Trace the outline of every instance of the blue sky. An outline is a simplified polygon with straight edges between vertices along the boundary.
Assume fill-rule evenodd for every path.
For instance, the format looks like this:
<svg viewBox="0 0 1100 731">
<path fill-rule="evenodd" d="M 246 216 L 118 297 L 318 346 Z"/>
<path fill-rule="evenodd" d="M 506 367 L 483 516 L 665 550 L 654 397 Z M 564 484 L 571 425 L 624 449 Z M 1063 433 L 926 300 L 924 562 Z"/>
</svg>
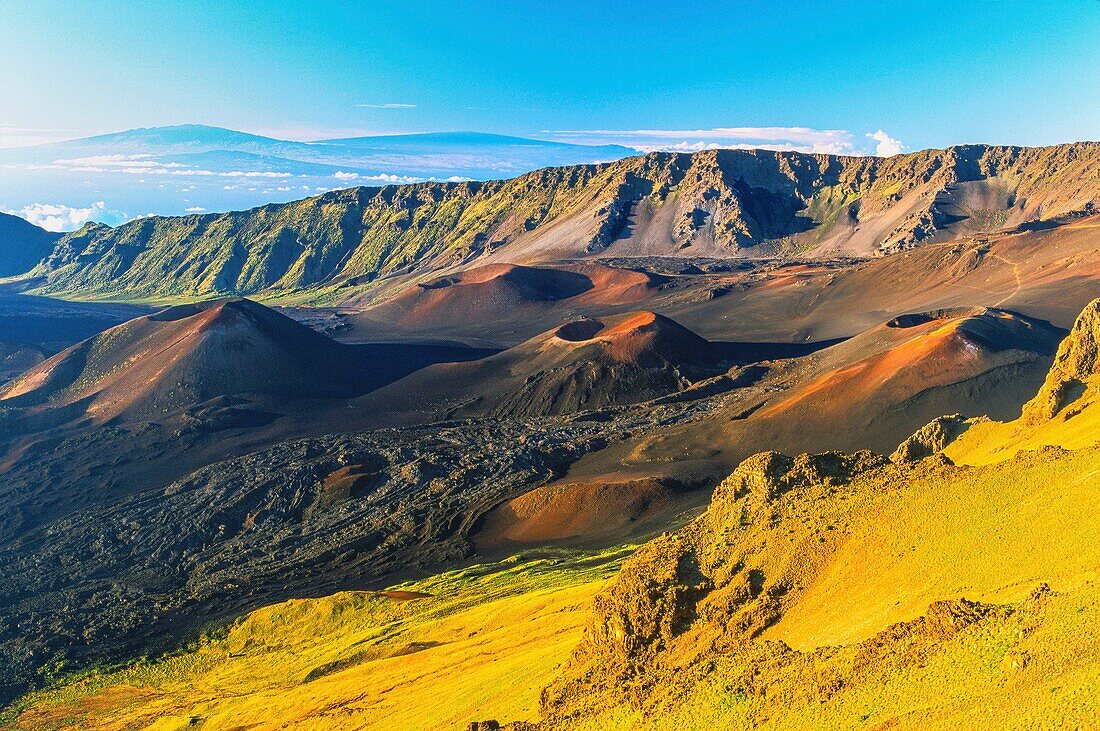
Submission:
<svg viewBox="0 0 1100 731">
<path fill-rule="evenodd" d="M 476 130 L 580 141 L 621 142 L 653 147 L 682 144 L 768 144 L 837 151 L 891 151 L 897 143 L 909 150 L 968 142 L 1039 144 L 1100 137 L 1100 2 L 695 2 L 414 2 L 181 2 L 0 0 L 0 144 L 8 145 L 144 126 L 196 122 L 301 139 L 371 133 Z"/>
</svg>

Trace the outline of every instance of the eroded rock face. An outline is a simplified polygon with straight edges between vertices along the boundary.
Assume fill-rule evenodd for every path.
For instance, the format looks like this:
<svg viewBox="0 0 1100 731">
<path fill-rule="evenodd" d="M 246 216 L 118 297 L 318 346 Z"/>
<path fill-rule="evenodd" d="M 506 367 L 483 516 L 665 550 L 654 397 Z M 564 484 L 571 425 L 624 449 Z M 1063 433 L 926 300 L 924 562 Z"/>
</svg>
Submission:
<svg viewBox="0 0 1100 731">
<path fill-rule="evenodd" d="M 1089 142 L 1040 148 L 965 146 L 878 158 L 747 150 L 704 150 L 693 154 L 657 152 L 604 164 L 542 169 L 504 181 L 419 184 L 337 190 L 310 199 L 248 211 L 180 217 L 152 217 L 113 228 L 91 223 L 23 262 L 26 267 L 45 256 L 33 273 L 44 278 L 44 292 L 160 298 L 295 291 L 300 288 L 368 281 L 415 266 L 420 270 L 449 266 L 516 245 L 526 258 L 561 256 L 560 231 L 576 231 L 569 248 L 574 256 L 596 255 L 621 247 L 654 251 L 664 256 L 771 255 L 780 241 L 794 242 L 791 251 L 803 251 L 827 240 L 827 251 L 859 255 L 899 251 L 962 232 L 998 230 L 1020 224 L 1094 212 L 1100 201 L 1100 143 Z M 251 265 L 240 267 L 241 252 Z"/>
<path fill-rule="evenodd" d="M 891 461 L 898 463 L 907 462 L 915 462 L 939 453 L 966 429 L 966 420 L 959 414 L 946 416 L 938 417 L 920 429 L 903 442 L 899 446 L 890 457 Z"/>
<path fill-rule="evenodd" d="M 807 728 L 820 727 L 820 707 L 855 697 L 864 698 L 868 690 L 886 687 L 912 672 L 924 678 L 937 657 L 961 645 L 978 646 L 995 636 L 1006 642 L 997 648 L 1004 654 L 999 668 L 972 669 L 977 678 L 971 687 L 998 687 L 1006 681 L 1015 682 L 1038 657 L 1036 638 L 1058 626 L 1060 610 L 1065 612 L 1070 604 L 1081 613 L 1082 595 L 1054 593 L 1042 585 L 1017 604 L 989 604 L 960 598 L 933 602 L 922 616 L 890 625 L 864 640 L 848 645 L 825 646 L 812 650 L 796 650 L 777 640 L 747 641 L 731 647 L 704 647 L 692 663 L 676 666 L 658 660 L 648 669 L 649 685 L 644 691 L 636 680 L 629 688 L 637 693 L 629 700 L 642 717 L 659 717 L 689 709 L 697 691 L 718 686 L 744 706 L 746 720 L 733 727 L 716 720 L 715 727 L 764 728 L 772 718 L 798 716 Z M 577 727 L 577 721 L 622 703 L 623 698 L 610 696 L 611 689 L 623 690 L 609 684 L 599 691 L 572 696 L 561 709 L 544 705 L 544 720 L 537 725 L 538 731 L 561 731 Z M 909 711 L 906 717 L 920 727 L 923 713 L 936 714 L 938 698 L 926 696 L 919 699 L 920 708 Z M 895 717 L 905 712 L 888 707 L 883 716 Z M 503 729 L 533 729 L 530 725 L 514 724 Z M 599 677 L 599 670 L 592 670 L 589 681 Z M 952 674 L 950 682 L 959 683 L 958 674 Z M 698 712 L 707 713 L 705 704 L 700 704 Z M 852 725 L 851 717 L 838 727 Z M 880 725 L 887 727 L 894 722 L 889 719 Z"/>
<path fill-rule="evenodd" d="M 885 459 L 870 452 L 805 454 L 792 458 L 773 451 L 750 456 L 717 488 L 708 511 L 676 533 L 665 534 L 642 547 L 624 565 L 615 583 L 596 598 L 589 625 L 564 677 L 543 693 L 544 712 L 550 717 L 587 712 L 586 704 L 598 691 L 636 700 L 647 696 L 657 669 L 689 666 L 702 652 L 744 645 L 781 617 L 790 592 L 802 577 L 800 567 L 814 562 L 814 555 L 830 550 L 829 541 L 816 535 L 790 540 L 785 525 L 787 509 L 795 512 L 857 476 L 888 464 Z"/>
<path fill-rule="evenodd" d="M 868 451 L 862 451 L 852 454 L 829 452 L 815 455 L 803 454 L 794 458 L 775 452 L 762 452 L 745 459 L 731 475 L 718 486 L 713 499 L 712 509 L 725 502 L 751 496 L 756 503 L 769 503 L 791 489 L 804 486 L 834 482 L 845 482 L 857 473 L 881 464 L 882 458 Z"/>
<path fill-rule="evenodd" d="M 698 598 L 711 588 L 710 582 L 700 571 L 696 557 L 690 546 L 678 535 L 666 534 L 645 545 L 624 568 L 616 584 L 615 591 L 600 596 L 596 603 L 596 612 L 603 620 L 591 626 L 592 640 L 621 661 L 632 661 L 650 657 L 666 647 L 694 618 L 694 605 Z"/>
<path fill-rule="evenodd" d="M 1038 424 L 1053 418 L 1067 405 L 1083 394 L 1089 380 L 1100 374 L 1100 302 L 1100 298 L 1089 303 L 1078 317 L 1070 333 L 1061 344 L 1047 378 L 1036 397 L 1026 404 L 1023 411 L 1023 420 L 1029 424 Z"/>
</svg>

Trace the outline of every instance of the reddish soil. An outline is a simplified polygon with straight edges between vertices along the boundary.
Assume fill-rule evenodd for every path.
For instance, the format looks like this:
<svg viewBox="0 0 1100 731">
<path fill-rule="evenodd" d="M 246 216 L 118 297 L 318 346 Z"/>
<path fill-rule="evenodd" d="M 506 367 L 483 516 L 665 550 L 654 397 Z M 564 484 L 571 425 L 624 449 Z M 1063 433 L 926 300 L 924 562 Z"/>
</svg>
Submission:
<svg viewBox="0 0 1100 731">
<path fill-rule="evenodd" d="M 223 396 L 255 394 L 282 400 L 294 397 L 320 398 L 353 396 L 366 380 L 367 365 L 357 352 L 271 309 L 248 300 L 221 300 L 207 303 L 178 306 L 119 325 L 55 355 L 0 389 L 0 400 L 16 406 L 49 406 L 81 405 L 82 412 L 100 423 L 126 414 L 137 417 L 174 412 Z"/>
<path fill-rule="evenodd" d="M 576 307 L 622 305 L 639 302 L 651 297 L 659 279 L 651 275 L 626 269 L 617 269 L 600 265 L 584 265 L 553 267 L 535 267 L 510 264 L 491 264 L 442 277 L 410 287 L 385 303 L 370 311 L 370 316 L 411 329 L 438 329 L 513 320 L 524 313 L 537 315 L 549 308 L 564 306 Z"/>
<path fill-rule="evenodd" d="M 474 539 L 479 548 L 490 550 L 511 545 L 538 544 L 575 540 L 589 540 L 623 536 L 662 516 L 667 516 L 680 502 L 677 492 L 669 481 L 658 477 L 629 478 L 624 476 L 610 475 L 606 478 L 581 482 L 559 483 L 538 488 L 502 504 L 488 514 Z"/>
<path fill-rule="evenodd" d="M 608 319 L 608 326 L 597 335 L 607 352 L 612 358 L 624 362 L 637 362 L 644 353 L 653 353 L 672 363 L 709 361 L 710 345 L 705 340 L 672 320 L 652 312 L 637 312 L 625 315 L 616 320 Z"/>
<path fill-rule="evenodd" d="M 586 304 L 618 305 L 638 303 L 652 297 L 656 286 L 660 282 L 650 274 L 631 270 L 614 268 L 601 265 L 587 265 L 574 269 L 589 278 L 593 285 L 592 289 L 575 299 Z"/>
</svg>

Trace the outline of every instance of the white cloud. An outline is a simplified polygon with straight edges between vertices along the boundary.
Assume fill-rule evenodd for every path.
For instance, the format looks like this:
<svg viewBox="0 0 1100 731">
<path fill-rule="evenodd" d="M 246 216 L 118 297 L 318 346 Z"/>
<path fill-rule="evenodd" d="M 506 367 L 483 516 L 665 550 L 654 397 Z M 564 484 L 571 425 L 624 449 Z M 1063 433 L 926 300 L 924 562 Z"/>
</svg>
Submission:
<svg viewBox="0 0 1100 731">
<path fill-rule="evenodd" d="M 885 131 L 879 130 L 874 133 L 867 133 L 867 137 L 877 142 L 875 154 L 884 157 L 888 157 L 899 154 L 903 151 L 904 147 L 900 140 L 890 137 Z"/>
<path fill-rule="evenodd" d="M 34 203 L 17 210 L 8 210 L 3 212 L 19 216 L 36 225 L 47 230 L 55 232 L 74 230 L 96 217 L 100 217 L 109 212 L 104 201 L 98 201 L 85 208 L 78 208 L 60 204 Z"/>
<path fill-rule="evenodd" d="M 58 170 L 87 173 L 104 173 L 150 175 L 202 176 L 215 175 L 212 171 L 192 168 L 181 163 L 165 163 L 150 159 L 150 155 L 131 155 L 109 154 L 74 158 L 62 158 L 45 165 L 28 164 L 21 167 L 28 170 Z"/>
<path fill-rule="evenodd" d="M 369 184 L 404 184 L 418 182 L 424 179 L 418 177 L 381 173 L 374 175 L 363 175 L 358 173 L 341 171 L 337 171 L 333 176 L 337 179 L 344 182 L 349 182 L 358 181 Z"/>
<path fill-rule="evenodd" d="M 293 177 L 293 173 L 277 171 L 236 170 L 219 172 L 207 169 L 196 168 L 177 162 L 162 162 L 152 159 L 147 155 L 126 155 L 110 154 L 78 158 L 58 159 L 47 165 L 27 164 L 19 167 L 28 170 L 60 170 L 74 172 L 93 173 L 176 176 L 181 177 L 279 178 L 278 179 Z"/>
<path fill-rule="evenodd" d="M 182 168 L 186 166 L 181 163 L 163 163 L 150 159 L 152 155 L 144 154 L 125 155 L 119 154 L 106 154 L 76 158 L 59 159 L 54 161 L 54 165 L 71 166 L 103 166 L 107 165 L 116 167 L 137 168 Z"/>
<path fill-rule="evenodd" d="M 75 136 L 75 130 L 60 128 L 40 128 L 24 127 L 11 124 L 0 123 L 0 148 L 20 147 L 43 144 L 69 139 Z"/>
<path fill-rule="evenodd" d="M 620 144 L 643 152 L 658 151 L 694 152 L 712 149 L 750 149 L 785 150 L 813 153 L 848 155 L 882 154 L 883 143 L 876 135 L 867 136 L 880 142 L 877 151 L 869 147 L 863 139 L 849 131 L 837 129 L 820 129 L 793 126 L 789 127 L 726 127 L 705 129 L 563 130 L 546 130 L 546 134 L 558 140 L 588 144 Z M 900 147 L 900 143 L 879 132 L 884 137 Z"/>
<path fill-rule="evenodd" d="M 401 175 L 381 173 L 373 176 L 366 176 L 366 179 L 372 182 L 379 182 L 393 184 L 405 184 L 417 182 L 422 179 L 414 176 L 405 176 Z"/>
<path fill-rule="evenodd" d="M 397 103 L 385 103 L 379 104 L 361 103 L 354 106 L 361 108 L 380 109 L 411 109 L 416 108 L 417 104 Z"/>
<path fill-rule="evenodd" d="M 229 172 L 216 173 L 223 177 L 270 178 L 286 178 L 293 177 L 293 173 L 285 172 L 259 171 L 229 171 Z"/>
<path fill-rule="evenodd" d="M 195 206 L 191 207 L 185 208 L 185 212 L 192 213 L 198 213 L 205 212 L 207 209 L 203 207 Z"/>
</svg>

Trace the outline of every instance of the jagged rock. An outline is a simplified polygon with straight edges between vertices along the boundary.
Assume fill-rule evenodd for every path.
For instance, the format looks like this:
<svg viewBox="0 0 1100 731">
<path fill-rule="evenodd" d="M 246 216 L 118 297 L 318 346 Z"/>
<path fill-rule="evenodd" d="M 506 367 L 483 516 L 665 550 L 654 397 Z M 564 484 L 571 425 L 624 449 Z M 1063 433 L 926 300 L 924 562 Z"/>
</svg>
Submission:
<svg viewBox="0 0 1100 731">
<path fill-rule="evenodd" d="M 1024 406 L 1022 419 L 1028 424 L 1038 424 L 1053 418 L 1067 405 L 1078 398 L 1084 393 L 1087 381 L 1099 374 L 1098 361 L 1100 357 L 1100 299 L 1096 299 L 1086 306 L 1075 322 L 1071 331 L 1059 348 L 1046 380 L 1036 396 Z"/>
<path fill-rule="evenodd" d="M 956 600 L 945 600 L 932 603 L 923 619 L 924 629 L 939 639 L 945 639 L 955 635 L 967 627 L 983 619 L 997 608 L 993 605 L 988 605 L 961 598 Z"/>
<path fill-rule="evenodd" d="M 831 481 L 846 481 L 859 472 L 878 466 L 884 462 L 883 458 L 868 451 L 861 451 L 853 454 L 830 452 L 815 455 L 803 454 L 793 459 L 777 452 L 763 452 L 752 456 L 743 461 L 731 475 L 719 485 L 714 494 L 713 503 L 721 503 L 751 495 L 755 501 L 762 503 L 770 502 L 789 490 L 806 485 Z"/>
<path fill-rule="evenodd" d="M 484 721 L 475 721 L 470 723 L 468 727 L 468 731 L 500 731 L 501 727 L 498 721 L 494 720 L 486 720 Z"/>
<path fill-rule="evenodd" d="M 890 458 L 894 463 L 914 462 L 939 453 L 965 430 L 967 422 L 959 413 L 953 415 L 938 417 L 920 429 L 900 444 Z"/>
<path fill-rule="evenodd" d="M 784 495 L 793 490 L 830 490 L 865 471 L 888 464 L 884 458 L 870 452 L 805 454 L 792 458 L 776 452 L 762 452 L 747 459 L 717 488 L 708 511 L 675 533 L 666 533 L 642 547 L 624 564 L 615 583 L 595 598 L 589 625 L 564 677 L 543 692 L 542 707 L 549 718 L 587 708 L 595 688 L 634 698 L 647 696 L 645 678 L 665 659 L 673 657 L 690 662 L 701 645 L 712 649 L 741 647 L 781 617 L 785 601 L 798 577 L 788 569 L 773 570 L 779 565 L 796 566 L 808 560 L 807 553 L 824 544 L 816 541 L 808 544 L 775 543 L 776 523 L 772 508 L 798 502 Z M 759 564 L 765 544 L 792 551 L 786 562 Z"/>
<path fill-rule="evenodd" d="M 672 639 L 693 618 L 695 602 L 709 587 L 709 582 L 701 573 L 691 547 L 675 534 L 665 534 L 644 546 L 625 564 L 612 590 L 597 596 L 594 613 L 596 617 L 589 629 L 589 638 L 620 662 L 629 662 L 650 657 L 669 645 Z"/>
</svg>

